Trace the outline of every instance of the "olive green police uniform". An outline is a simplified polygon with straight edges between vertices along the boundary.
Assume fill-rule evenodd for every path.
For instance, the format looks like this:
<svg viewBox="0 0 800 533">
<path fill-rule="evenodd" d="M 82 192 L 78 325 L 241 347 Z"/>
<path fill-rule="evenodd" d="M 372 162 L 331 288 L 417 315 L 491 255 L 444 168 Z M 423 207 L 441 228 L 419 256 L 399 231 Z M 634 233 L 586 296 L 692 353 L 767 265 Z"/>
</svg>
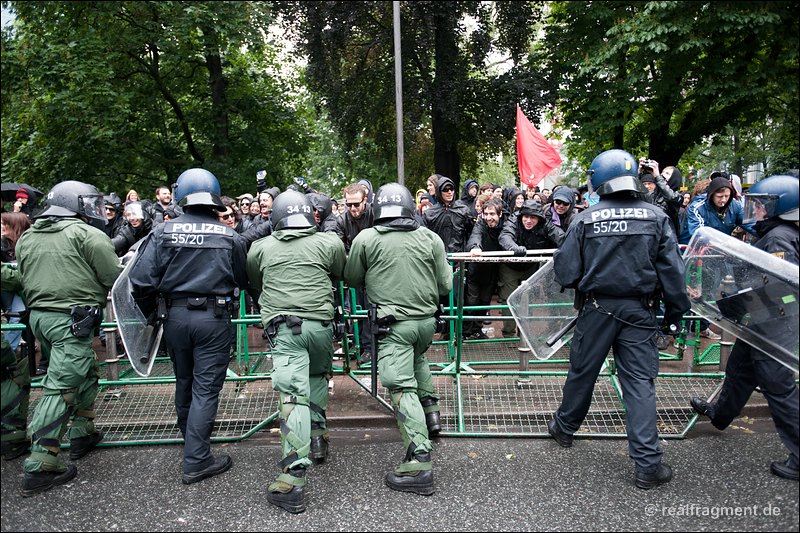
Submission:
<svg viewBox="0 0 800 533">
<path fill-rule="evenodd" d="M 110 288 L 122 269 L 111 242 L 105 233 L 76 218 L 40 218 L 19 240 L 16 249 L 26 302 L 31 311 L 30 320 L 33 331 L 44 349 L 49 349 L 51 354 L 49 369 L 43 380 L 44 396 L 37 406 L 28 431 L 32 440 L 31 456 L 25 461 L 24 469 L 26 473 L 63 472 L 69 468 L 58 456 L 61 440 L 70 421 L 71 458 L 76 458 L 76 448 L 90 449 L 101 438 L 94 426 L 94 403 L 98 390 L 99 364 L 92 348 L 93 335 L 78 337 L 71 332 L 72 319 L 69 312 L 72 306 L 104 307 Z"/>
<path fill-rule="evenodd" d="M 275 224 L 276 231 L 269 236 L 255 242 L 248 253 L 247 269 L 251 287 L 260 292 L 261 317 L 271 342 L 273 363 L 272 381 L 274 389 L 280 392 L 280 408 L 282 451 L 281 473 L 269 488 L 268 501 L 294 513 L 304 511 L 303 493 L 305 469 L 312 464 L 309 455 L 313 436 L 326 447 L 316 459 L 323 459 L 327 449 L 327 432 L 325 413 L 328 402 L 328 389 L 333 355 L 332 322 L 334 315 L 332 282 L 339 283 L 346 259 L 344 246 L 335 234 L 318 232 L 312 214 L 308 225 L 301 219 L 299 227 L 285 227 L 280 221 Z M 301 194 L 288 191 L 278 196 L 273 207 L 273 217 L 284 209 L 288 198 L 302 208 L 306 204 Z"/>
<path fill-rule="evenodd" d="M 381 202 L 409 203 L 413 206 L 410 193 L 397 183 L 382 186 L 376 196 L 376 221 L 374 227 L 362 231 L 353 241 L 345 270 L 345 282 L 352 287 L 365 286 L 369 301 L 376 304 L 379 323 L 388 324 L 390 331 L 378 344 L 378 369 L 382 384 L 389 390 L 406 454 L 405 461 L 386 477 L 390 488 L 429 495 L 433 493 L 432 478 L 422 489 L 410 481 L 403 487 L 403 478 L 411 478 L 431 469 L 430 455 L 431 447 L 423 404 L 437 409 L 432 378 L 425 355 L 435 332 L 435 314 L 440 297 L 452 289 L 452 271 L 448 264 L 444 244 L 439 236 L 408 218 L 381 219 Z M 402 216 L 406 216 L 411 207 L 406 207 Z"/>
</svg>

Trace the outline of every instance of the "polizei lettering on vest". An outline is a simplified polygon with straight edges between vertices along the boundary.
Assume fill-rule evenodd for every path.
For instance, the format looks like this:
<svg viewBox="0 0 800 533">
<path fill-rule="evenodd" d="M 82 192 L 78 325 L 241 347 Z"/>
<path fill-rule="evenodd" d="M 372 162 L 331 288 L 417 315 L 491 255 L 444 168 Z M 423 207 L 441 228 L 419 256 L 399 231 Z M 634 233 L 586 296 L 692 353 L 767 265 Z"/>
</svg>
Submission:
<svg viewBox="0 0 800 533">
<path fill-rule="evenodd" d="M 204 233 L 225 234 L 226 226 L 209 223 L 181 223 L 175 222 L 173 227 L 176 232 L 189 233 Z"/>
<path fill-rule="evenodd" d="M 649 210 L 644 208 L 605 208 L 592 212 L 592 221 L 615 219 L 630 219 L 632 218 L 645 219 L 649 218 Z"/>
</svg>

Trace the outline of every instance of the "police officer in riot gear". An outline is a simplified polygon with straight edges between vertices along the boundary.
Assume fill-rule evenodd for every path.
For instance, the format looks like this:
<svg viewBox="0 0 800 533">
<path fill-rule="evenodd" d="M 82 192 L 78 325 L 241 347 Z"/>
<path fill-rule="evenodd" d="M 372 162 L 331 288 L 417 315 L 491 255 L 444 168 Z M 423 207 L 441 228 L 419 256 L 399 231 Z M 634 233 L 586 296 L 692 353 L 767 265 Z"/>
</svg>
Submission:
<svg viewBox="0 0 800 533">
<path fill-rule="evenodd" d="M 637 176 L 638 162 L 627 152 L 615 149 L 603 152 L 594 159 L 589 170 L 591 185 L 601 198 L 599 202 L 578 215 L 571 225 L 562 245 L 554 254 L 554 272 L 562 286 L 575 289 L 583 300 L 572 340 L 569 371 L 563 390 L 563 401 L 548 425 L 549 434 L 563 447 L 569 447 L 589 409 L 596 379 L 612 346 L 627 410 L 628 454 L 636 463 L 635 485 L 643 490 L 671 481 L 672 470 L 662 459 L 656 424 L 655 380 L 658 370 L 658 351 L 656 345 L 656 295 L 663 287 L 667 324 L 679 324 L 681 317 L 690 307 L 684 280 L 684 265 L 679 256 L 676 238 L 666 214 L 660 209 L 640 199 L 643 189 Z"/>
<path fill-rule="evenodd" d="M 273 370 L 272 377 L 273 388 L 280 393 L 280 407 L 282 459 L 279 463 L 281 472 L 268 489 L 267 498 L 269 502 L 292 513 L 300 513 L 305 510 L 304 491 L 306 469 L 314 462 L 324 462 L 328 452 L 328 433 L 325 414 L 328 402 L 328 381 L 332 377 L 334 298 L 331 284 L 341 279 L 346 257 L 344 245 L 335 233 L 318 231 L 310 199 L 298 191 L 289 190 L 278 195 L 273 204 L 271 218 L 274 230 L 272 235 L 254 242 L 247 256 L 247 271 L 251 287 L 260 292 L 259 300 L 261 318 L 272 347 Z"/>
<path fill-rule="evenodd" d="M 220 199 L 220 186 L 216 177 L 206 169 L 192 168 L 182 173 L 176 181 L 175 198 L 184 211 L 181 216 L 158 225 L 140 246 L 137 259 L 129 274 L 134 297 L 144 312 L 163 321 L 165 339 L 176 377 L 175 400 L 178 426 L 184 436 L 183 483 L 190 484 L 227 471 L 232 465 L 232 458 L 226 454 L 212 455 L 210 437 L 217 412 L 219 395 L 230 358 L 230 349 L 234 336 L 231 320 L 233 301 L 247 284 L 245 242 L 235 231 L 218 221 L 217 212 L 226 210 Z"/>
<path fill-rule="evenodd" d="M 103 231 L 106 221 L 103 198 L 94 186 L 76 181 L 65 181 L 54 186 L 47 196 L 47 206 L 31 228 L 22 234 L 16 246 L 19 272 L 30 312 L 30 324 L 43 349 L 50 352 L 50 368 L 42 382 L 44 394 L 36 409 L 28 429 L 32 441 L 31 454 L 24 463 L 23 496 L 28 496 L 68 482 L 78 473 L 74 464 L 66 465 L 59 456 L 60 445 L 69 421 L 70 459 L 80 459 L 92 450 L 102 439 L 102 433 L 96 430 L 94 404 L 98 391 L 99 364 L 92 348 L 94 332 L 100 321 L 100 305 L 104 306 L 109 290 L 122 269 L 111 242 Z"/>
<path fill-rule="evenodd" d="M 405 459 L 395 470 L 386 475 L 385 484 L 394 490 L 429 495 L 434 493 L 429 427 L 438 430 L 439 423 L 437 399 L 434 395 L 432 376 L 424 355 L 431 343 L 436 327 L 434 316 L 440 296 L 448 293 L 452 287 L 452 271 L 447 261 L 444 243 L 439 236 L 416 221 L 413 197 L 405 187 L 395 182 L 379 187 L 374 199 L 375 226 L 362 231 L 353 241 L 345 270 L 345 282 L 352 287 L 365 286 L 369 300 L 377 306 L 377 324 L 389 331 L 378 345 L 378 369 L 382 383 L 389 391 L 405 449 Z"/>
<path fill-rule="evenodd" d="M 690 403 L 695 412 L 709 417 L 717 429 L 724 430 L 741 412 L 757 385 L 766 399 L 780 439 L 789 451 L 787 460 L 771 462 L 771 472 L 777 476 L 797 481 L 799 468 L 798 449 L 800 419 L 798 393 L 794 372 L 741 339 L 734 344 L 725 369 L 725 379 L 717 403 L 711 403 L 697 397 L 691 399 Z M 800 182 L 793 176 L 780 175 L 766 178 L 752 186 L 745 194 L 744 223 L 754 223 L 759 237 L 754 246 L 796 265 L 800 263 L 800 232 L 798 228 L 798 202 L 800 198 Z M 791 318 L 792 325 L 778 319 L 766 323 L 770 326 L 763 334 L 778 344 L 787 346 L 790 351 L 797 348 L 797 335 L 796 318 Z"/>
</svg>

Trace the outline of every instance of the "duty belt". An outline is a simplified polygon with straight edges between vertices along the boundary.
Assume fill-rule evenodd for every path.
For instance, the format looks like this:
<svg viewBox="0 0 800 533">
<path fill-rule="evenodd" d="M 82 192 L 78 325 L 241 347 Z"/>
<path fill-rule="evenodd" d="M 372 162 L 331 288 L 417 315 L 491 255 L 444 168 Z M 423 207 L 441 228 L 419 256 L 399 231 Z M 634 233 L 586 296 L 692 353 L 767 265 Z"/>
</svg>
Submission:
<svg viewBox="0 0 800 533">
<path fill-rule="evenodd" d="M 624 300 L 641 302 L 640 303 L 644 306 L 649 308 L 654 306 L 655 302 L 654 296 L 649 294 L 645 295 L 618 295 L 599 293 L 592 291 L 588 293 L 588 299 Z"/>
<path fill-rule="evenodd" d="M 181 298 L 166 298 L 166 302 L 169 307 L 179 306 L 180 307 L 186 307 L 190 303 L 195 302 L 198 300 L 202 301 L 204 297 L 207 303 L 214 304 L 216 300 L 217 296 L 213 295 L 211 296 L 183 297 Z M 224 295 L 219 297 L 226 298 L 226 301 L 231 297 Z"/>
</svg>

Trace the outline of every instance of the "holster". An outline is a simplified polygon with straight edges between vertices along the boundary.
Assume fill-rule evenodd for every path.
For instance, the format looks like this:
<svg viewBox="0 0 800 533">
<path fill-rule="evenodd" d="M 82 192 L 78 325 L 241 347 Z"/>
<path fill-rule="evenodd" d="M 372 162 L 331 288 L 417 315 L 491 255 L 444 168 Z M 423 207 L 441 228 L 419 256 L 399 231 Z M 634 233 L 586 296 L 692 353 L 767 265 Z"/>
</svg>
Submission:
<svg viewBox="0 0 800 533">
<path fill-rule="evenodd" d="M 346 329 L 346 325 L 343 319 L 343 312 L 341 306 L 334 306 L 334 315 L 332 323 L 333 333 L 334 340 L 341 340 L 344 334 Z"/>
<path fill-rule="evenodd" d="M 293 315 L 279 315 L 270 320 L 270 321 L 264 329 L 271 342 L 277 333 L 277 329 L 280 324 L 285 322 L 287 326 L 292 330 L 293 335 L 300 335 L 302 332 L 302 328 L 303 318 Z"/>
<path fill-rule="evenodd" d="M 73 336 L 81 338 L 86 338 L 91 336 L 95 328 L 101 323 L 100 316 L 100 309 L 96 306 L 85 306 L 75 305 L 70 308 L 70 314 L 72 321 L 70 329 Z"/>
<path fill-rule="evenodd" d="M 214 314 L 216 318 L 222 317 L 225 311 L 229 309 L 227 298 L 224 296 L 214 296 Z"/>
</svg>

